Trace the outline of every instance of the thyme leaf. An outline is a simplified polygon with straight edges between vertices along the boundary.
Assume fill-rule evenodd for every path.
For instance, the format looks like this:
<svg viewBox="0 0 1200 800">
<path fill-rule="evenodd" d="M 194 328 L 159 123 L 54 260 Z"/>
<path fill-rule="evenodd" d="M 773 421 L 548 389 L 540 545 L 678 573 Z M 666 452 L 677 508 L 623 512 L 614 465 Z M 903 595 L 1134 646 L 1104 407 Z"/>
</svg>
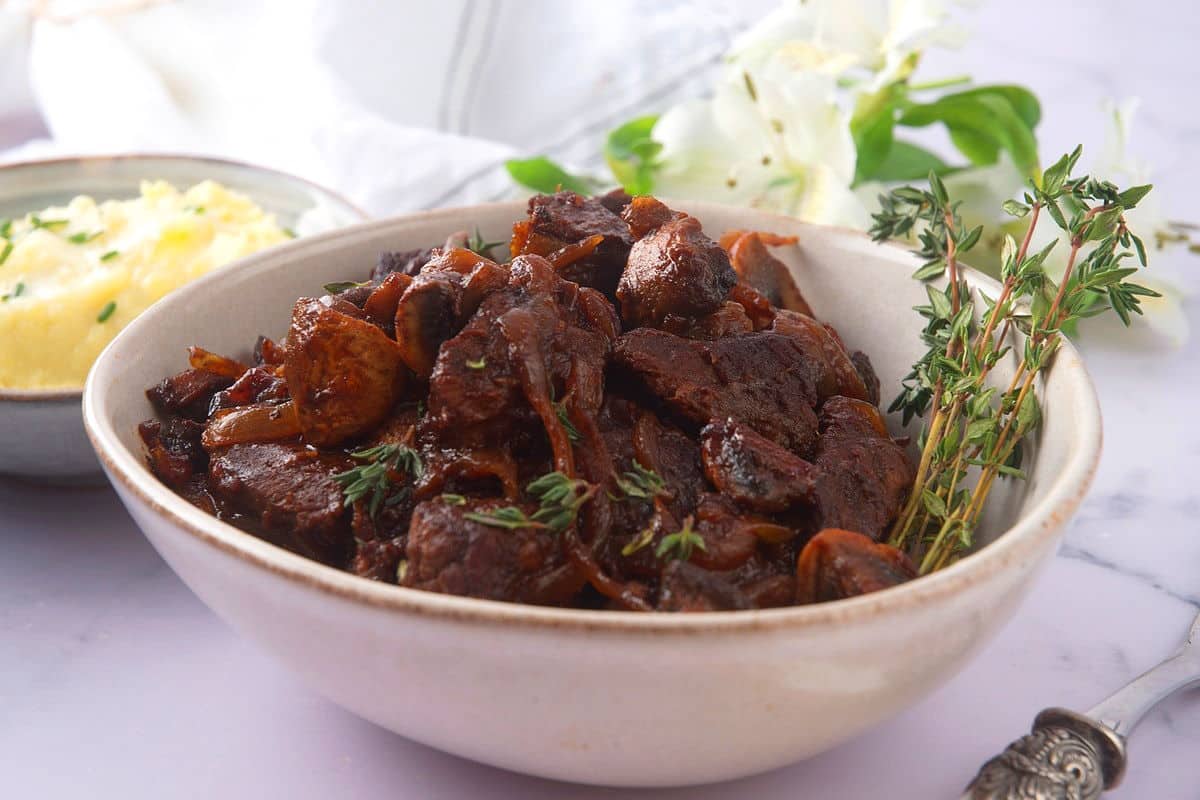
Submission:
<svg viewBox="0 0 1200 800">
<path fill-rule="evenodd" d="M 361 500 L 366 500 L 369 514 L 374 518 L 386 503 L 391 505 L 403 499 L 403 495 L 392 494 L 394 473 L 406 473 L 415 481 L 424 475 L 424 467 L 419 455 L 416 451 L 405 445 L 386 444 L 350 453 L 351 457 L 365 463 L 346 471 L 334 475 L 334 480 L 343 487 L 344 505 L 348 507 Z"/>
<path fill-rule="evenodd" d="M 531 516 L 515 506 L 507 506 L 484 512 L 466 512 L 464 518 L 486 525 L 514 530 L 524 528 L 539 528 L 561 533 L 573 524 L 581 507 L 594 496 L 597 487 L 579 479 L 572 479 L 561 472 L 555 471 L 542 476 L 528 484 L 525 490 L 539 500 L 540 506 Z"/>
<path fill-rule="evenodd" d="M 683 561 L 689 560 L 697 548 L 703 551 L 707 550 L 705 541 L 693 527 L 694 522 L 693 517 L 689 515 L 684 521 L 683 527 L 678 531 L 664 537 L 656 548 L 655 555 L 660 558 L 675 559 Z"/>
<path fill-rule="evenodd" d="M 634 460 L 630 471 L 626 471 L 622 476 L 613 476 L 618 488 L 624 493 L 625 497 L 651 502 L 655 496 L 666 493 L 666 485 L 662 478 L 656 472 L 641 465 L 638 461 Z"/>
<path fill-rule="evenodd" d="M 345 281 L 328 283 L 323 285 L 323 289 L 328 293 L 332 295 L 336 295 L 344 292 L 350 289 L 366 286 L 371 282 L 367 281 L 361 282 Z"/>
</svg>

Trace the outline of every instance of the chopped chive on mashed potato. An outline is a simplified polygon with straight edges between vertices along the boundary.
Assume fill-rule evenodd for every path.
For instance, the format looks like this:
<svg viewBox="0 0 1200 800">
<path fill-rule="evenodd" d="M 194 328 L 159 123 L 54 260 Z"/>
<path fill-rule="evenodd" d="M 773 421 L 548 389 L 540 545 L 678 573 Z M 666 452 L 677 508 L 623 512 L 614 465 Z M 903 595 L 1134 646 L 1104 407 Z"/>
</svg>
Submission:
<svg viewBox="0 0 1200 800">
<path fill-rule="evenodd" d="M 81 195 L 64 206 L 47 208 L 13 220 L 0 219 L 0 388 L 43 389 L 81 387 L 95 358 L 128 322 L 169 292 L 233 260 L 288 240 L 292 235 L 248 198 L 209 180 L 181 192 L 165 181 L 142 182 L 139 198 L 100 202 Z"/>
</svg>

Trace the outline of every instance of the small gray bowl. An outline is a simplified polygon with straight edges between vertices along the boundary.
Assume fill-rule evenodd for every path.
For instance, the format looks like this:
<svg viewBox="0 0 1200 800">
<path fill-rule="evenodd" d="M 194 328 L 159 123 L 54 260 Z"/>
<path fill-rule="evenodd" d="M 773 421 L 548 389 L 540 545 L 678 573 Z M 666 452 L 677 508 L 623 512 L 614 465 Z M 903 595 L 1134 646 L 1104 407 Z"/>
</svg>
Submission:
<svg viewBox="0 0 1200 800">
<path fill-rule="evenodd" d="M 329 231 L 363 221 L 368 216 L 336 193 L 298 177 L 254 165 L 212 158 L 168 155 L 119 155 L 56 159 L 0 165 L 0 217 L 16 217 L 53 205 L 62 205 L 81 193 L 101 200 L 137 197 L 141 180 L 165 180 L 183 189 L 208 178 L 249 196 L 265 210 L 276 215 L 281 225 L 293 229 L 302 236 Z M 101 483 L 103 479 L 99 463 L 84 431 L 81 412 L 82 387 L 50 390 L 0 389 L 0 473 L 44 481 Z M 237 269 L 239 261 L 221 269 Z"/>
</svg>

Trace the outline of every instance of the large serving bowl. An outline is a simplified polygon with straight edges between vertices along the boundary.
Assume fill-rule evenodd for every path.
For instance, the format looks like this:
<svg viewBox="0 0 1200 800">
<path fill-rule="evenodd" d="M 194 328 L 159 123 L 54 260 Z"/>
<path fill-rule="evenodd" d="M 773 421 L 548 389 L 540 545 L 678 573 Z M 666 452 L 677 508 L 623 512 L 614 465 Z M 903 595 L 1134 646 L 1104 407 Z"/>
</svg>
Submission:
<svg viewBox="0 0 1200 800">
<path fill-rule="evenodd" d="M 487 239 L 499 238 L 524 209 L 519 203 L 432 212 L 369 224 L 289 244 L 189 286 L 140 317 L 107 349 L 90 375 L 84 398 L 86 427 L 115 488 L 151 542 L 198 596 L 241 633 L 258 642 L 332 701 L 394 732 L 455 754 L 521 772 L 585 783 L 654 787 L 711 782 L 768 770 L 819 753 L 909 706 L 955 673 L 1010 617 L 1087 489 L 1100 452 L 1101 427 L 1095 394 L 1076 350 L 1064 344 L 1042 393 L 1045 420 L 1038 446 L 1026 462 L 1030 481 L 998 491 L 977 552 L 940 573 L 871 595 L 818 605 L 758 611 L 676 614 L 551 609 L 433 594 L 371 582 L 286 552 L 205 514 L 162 485 L 146 468 L 135 427 L 153 413 L 142 390 L 183 366 L 185 348 L 194 343 L 218 352 L 243 353 L 258 334 L 282 335 L 297 296 L 319 294 L 324 282 L 362 277 L 383 249 L 404 249 L 439 241 L 452 231 L 479 226 Z M 870 352 L 889 396 L 919 351 L 919 319 L 910 307 L 925 300 L 924 289 L 910 278 L 913 258 L 898 247 L 875 245 L 857 233 L 813 226 L 751 210 L 684 204 L 713 235 L 734 227 L 798 235 L 800 245 L 785 253 L 816 313 L 835 325 L 850 345 Z M 988 280 L 968 272 L 968 281 L 987 290 Z"/>
<path fill-rule="evenodd" d="M 333 192 L 298 177 L 254 165 L 203 157 L 164 155 L 123 155 L 67 158 L 0 165 L 0 218 L 13 218 L 54 205 L 64 205 L 77 195 L 87 195 L 100 200 L 137 198 L 141 181 L 164 179 L 182 190 L 209 178 L 248 196 L 267 212 L 275 214 L 279 224 L 305 235 L 332 230 L 362 221 L 366 215 Z M 0 473 L 61 482 L 102 481 L 98 462 L 83 430 L 80 409 L 82 386 L 47 390 L 0 389 Z"/>
</svg>

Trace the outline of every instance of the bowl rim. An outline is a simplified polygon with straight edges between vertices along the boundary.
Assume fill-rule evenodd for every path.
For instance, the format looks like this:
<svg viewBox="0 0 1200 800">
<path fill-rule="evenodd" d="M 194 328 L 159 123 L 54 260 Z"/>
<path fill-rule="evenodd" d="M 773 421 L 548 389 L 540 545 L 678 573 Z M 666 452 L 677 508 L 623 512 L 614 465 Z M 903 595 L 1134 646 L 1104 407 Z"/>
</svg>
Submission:
<svg viewBox="0 0 1200 800">
<path fill-rule="evenodd" d="M 392 612 L 459 623 L 494 624 L 575 632 L 693 636 L 699 634 L 821 629 L 911 612 L 913 608 L 937 603 L 1044 551 L 1083 500 L 1098 466 L 1103 439 L 1098 397 L 1077 349 L 1067 340 L 1060 347 L 1054 369 L 1068 371 L 1075 386 L 1073 417 L 1085 435 L 1071 444 L 1066 466 L 1055 475 L 1044 497 L 991 543 L 941 571 L 875 593 L 818 604 L 767 609 L 679 614 L 553 608 L 442 594 L 371 581 L 284 550 L 201 511 L 156 479 L 141 459 L 126 451 L 106 414 L 112 383 L 107 377 L 113 355 L 140 336 L 172 303 L 168 298 L 134 320 L 102 353 L 89 375 L 84 391 L 83 405 L 85 429 L 112 484 L 132 496 L 172 527 L 251 566 L 334 599 Z M 364 223 L 306 238 L 241 260 L 243 269 L 255 267 L 268 271 L 280 268 L 296 248 L 325 246 L 405 223 L 435 221 L 505 209 L 520 213 L 524 203 L 513 201 L 423 211 Z M 817 225 L 754 209 L 768 227 L 773 222 L 825 231 L 871 243 L 866 233 L 843 227 Z M 219 272 L 205 276 L 172 294 L 175 303 L 185 303 L 189 292 L 202 291 L 221 276 Z M 685 204 L 698 218 L 715 211 L 745 213 L 748 209 L 709 203 L 689 202 Z M 992 279 L 968 267 L 964 276 L 972 286 L 996 287 Z M 902 245 L 884 244 L 911 257 Z"/>
<path fill-rule="evenodd" d="M 8 170 L 48 167 L 57 165 L 120 161 L 144 161 L 165 160 L 186 161 L 247 169 L 304 185 L 344 206 L 349 211 L 363 221 L 371 221 L 371 215 L 340 193 L 310 179 L 282 170 L 236 159 L 176 152 L 124 152 L 111 154 L 93 154 L 44 158 L 0 163 L 0 177 Z M 0 387 L 0 402 L 39 403 L 81 401 L 84 386 L 67 387 L 44 389 L 17 389 Z"/>
</svg>

